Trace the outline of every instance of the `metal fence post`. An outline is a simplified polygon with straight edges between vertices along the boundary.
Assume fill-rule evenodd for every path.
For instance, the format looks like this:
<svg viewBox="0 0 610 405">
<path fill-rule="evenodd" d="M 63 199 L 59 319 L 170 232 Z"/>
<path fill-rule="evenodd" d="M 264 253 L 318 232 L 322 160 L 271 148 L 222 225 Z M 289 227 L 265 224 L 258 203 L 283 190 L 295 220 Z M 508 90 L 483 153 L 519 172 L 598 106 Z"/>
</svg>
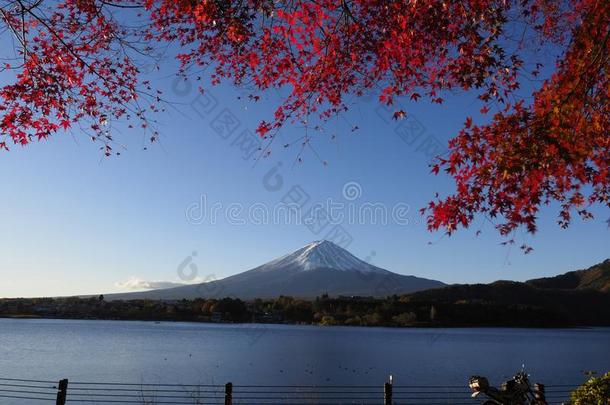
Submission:
<svg viewBox="0 0 610 405">
<path fill-rule="evenodd" d="M 225 385 L 225 405 L 232 405 L 232 383 L 230 382 Z"/>
<path fill-rule="evenodd" d="M 56 405 L 65 405 L 67 395 L 68 379 L 63 379 L 59 381 L 58 387 L 58 391 L 56 399 Z"/>
<path fill-rule="evenodd" d="M 391 375 L 390 374 L 389 382 L 384 383 L 384 405 L 392 405 L 392 387 L 393 379 Z"/>
</svg>

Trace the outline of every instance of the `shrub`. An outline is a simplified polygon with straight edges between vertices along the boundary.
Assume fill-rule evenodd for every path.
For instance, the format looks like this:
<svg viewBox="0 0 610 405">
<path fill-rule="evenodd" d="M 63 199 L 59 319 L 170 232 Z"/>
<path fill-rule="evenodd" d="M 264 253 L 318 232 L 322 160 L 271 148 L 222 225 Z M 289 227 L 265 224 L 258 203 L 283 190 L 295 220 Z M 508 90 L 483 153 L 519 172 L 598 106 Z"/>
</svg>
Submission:
<svg viewBox="0 0 610 405">
<path fill-rule="evenodd" d="M 592 377 L 585 383 L 571 393 L 571 405 L 610 405 L 610 372 L 608 372 L 600 377 Z"/>
<path fill-rule="evenodd" d="M 321 319 L 320 325 L 327 326 L 337 325 L 334 317 L 332 316 L 323 316 L 322 321 Z"/>
</svg>

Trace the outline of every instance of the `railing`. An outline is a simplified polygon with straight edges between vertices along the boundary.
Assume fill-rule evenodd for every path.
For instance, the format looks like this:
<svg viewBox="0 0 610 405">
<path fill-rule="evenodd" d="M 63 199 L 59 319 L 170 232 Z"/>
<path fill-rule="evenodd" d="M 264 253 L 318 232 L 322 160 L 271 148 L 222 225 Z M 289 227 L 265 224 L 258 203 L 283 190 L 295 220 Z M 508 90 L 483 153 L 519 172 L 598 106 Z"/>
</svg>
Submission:
<svg viewBox="0 0 610 405">
<path fill-rule="evenodd" d="M 230 383 L 223 385 L 87 382 L 61 380 L 57 382 L 52 381 L 8 378 L 0 378 L 0 403 L 5 403 L 12 399 L 12 403 L 37 402 L 60 405 L 71 404 L 122 404 L 167 405 L 193 404 L 202 405 L 230 405 L 234 404 L 255 405 L 338 405 L 342 404 L 375 405 L 429 405 L 464 404 L 473 405 L 482 403 L 480 399 L 472 399 L 467 386 L 417 385 L 394 385 L 388 382 L 382 386 L 326 385 L 299 386 L 295 385 L 234 385 Z M 545 385 L 549 405 L 561 404 L 567 400 L 575 385 Z"/>
</svg>

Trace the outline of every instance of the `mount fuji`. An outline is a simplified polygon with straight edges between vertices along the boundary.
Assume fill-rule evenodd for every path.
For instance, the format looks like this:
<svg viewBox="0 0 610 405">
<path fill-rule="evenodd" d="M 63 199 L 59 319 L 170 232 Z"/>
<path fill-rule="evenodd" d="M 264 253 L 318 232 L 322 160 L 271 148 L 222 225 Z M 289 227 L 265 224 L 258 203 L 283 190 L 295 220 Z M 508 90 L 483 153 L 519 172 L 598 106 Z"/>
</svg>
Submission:
<svg viewBox="0 0 610 405">
<path fill-rule="evenodd" d="M 281 295 L 302 298 L 314 298 L 323 294 L 331 296 L 366 296 L 383 297 L 395 294 L 404 294 L 422 290 L 441 287 L 446 285 L 439 281 L 394 273 L 372 265 L 358 258 L 332 242 L 323 240 L 311 243 L 293 252 L 248 271 L 222 279 L 204 283 L 140 292 L 113 294 L 105 295 L 106 299 L 164 299 L 169 300 L 178 299 L 235 297 L 246 300 L 258 298 L 273 298 Z"/>
</svg>

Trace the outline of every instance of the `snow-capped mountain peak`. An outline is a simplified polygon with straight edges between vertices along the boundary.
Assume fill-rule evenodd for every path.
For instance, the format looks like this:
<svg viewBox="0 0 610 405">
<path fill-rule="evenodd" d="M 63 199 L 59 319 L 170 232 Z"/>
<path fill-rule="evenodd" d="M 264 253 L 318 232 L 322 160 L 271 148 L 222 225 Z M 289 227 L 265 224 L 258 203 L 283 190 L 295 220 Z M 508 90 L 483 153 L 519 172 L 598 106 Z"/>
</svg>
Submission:
<svg viewBox="0 0 610 405">
<path fill-rule="evenodd" d="M 329 241 L 322 240 L 311 243 L 287 255 L 247 271 L 218 280 L 195 285 L 189 285 L 165 289 L 136 293 L 105 295 L 106 299 L 142 299 L 140 297 L 162 299 L 176 299 L 201 297 L 212 298 L 237 297 L 246 300 L 284 296 L 311 299 L 326 294 L 330 296 L 384 296 L 396 294 L 403 294 L 426 289 L 442 287 L 444 284 L 438 281 L 390 272 L 367 263 L 359 259 L 344 249 Z"/>
<path fill-rule="evenodd" d="M 344 271 L 375 272 L 385 272 L 385 270 L 379 268 L 371 265 L 359 259 L 344 249 L 332 242 L 324 240 L 315 241 L 289 254 L 272 261 L 262 266 L 261 269 L 265 271 L 284 268 L 297 269 L 303 271 L 319 269 L 328 269 Z"/>
</svg>

